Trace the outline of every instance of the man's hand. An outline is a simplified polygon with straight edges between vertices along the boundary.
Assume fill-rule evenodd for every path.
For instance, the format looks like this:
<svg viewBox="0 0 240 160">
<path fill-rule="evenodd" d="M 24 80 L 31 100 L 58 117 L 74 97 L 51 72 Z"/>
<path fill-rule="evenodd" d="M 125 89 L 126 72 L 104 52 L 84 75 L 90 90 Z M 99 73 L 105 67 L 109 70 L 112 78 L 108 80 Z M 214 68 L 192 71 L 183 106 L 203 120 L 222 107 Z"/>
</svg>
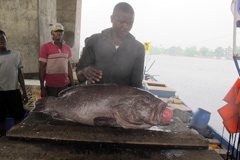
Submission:
<svg viewBox="0 0 240 160">
<path fill-rule="evenodd" d="M 87 66 L 89 67 L 85 67 L 83 70 L 83 74 L 87 80 L 91 81 L 91 83 L 99 82 L 102 77 L 102 71 L 93 66 Z"/>
<path fill-rule="evenodd" d="M 26 92 L 24 92 L 22 96 L 23 104 L 29 103 L 28 102 L 28 98 Z"/>
<path fill-rule="evenodd" d="M 41 97 L 47 97 L 47 93 L 45 89 L 46 88 L 41 88 Z"/>
</svg>

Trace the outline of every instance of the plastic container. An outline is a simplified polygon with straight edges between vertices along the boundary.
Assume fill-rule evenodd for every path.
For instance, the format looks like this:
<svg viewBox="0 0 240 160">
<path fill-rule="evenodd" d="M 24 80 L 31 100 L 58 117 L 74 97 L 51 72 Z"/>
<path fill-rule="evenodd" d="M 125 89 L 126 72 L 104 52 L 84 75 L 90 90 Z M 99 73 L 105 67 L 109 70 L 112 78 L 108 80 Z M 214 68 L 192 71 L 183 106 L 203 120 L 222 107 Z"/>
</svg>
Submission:
<svg viewBox="0 0 240 160">
<path fill-rule="evenodd" d="M 12 127 L 15 125 L 14 120 L 14 118 L 12 118 L 8 116 L 7 116 L 5 120 L 5 128 L 7 132 L 10 128 L 11 130 L 11 126 Z M 23 120 L 29 115 L 29 111 L 25 110 L 24 115 L 25 116 L 21 119 Z"/>
<path fill-rule="evenodd" d="M 208 122 L 209 122 L 211 113 L 201 108 L 198 108 L 198 109 L 194 114 L 192 119 L 191 119 L 189 127 L 192 128 L 199 130 L 204 129 L 206 126 L 207 128 Z"/>
<path fill-rule="evenodd" d="M 182 103 L 181 99 L 173 99 L 173 103 L 176 104 L 182 104 Z"/>
</svg>

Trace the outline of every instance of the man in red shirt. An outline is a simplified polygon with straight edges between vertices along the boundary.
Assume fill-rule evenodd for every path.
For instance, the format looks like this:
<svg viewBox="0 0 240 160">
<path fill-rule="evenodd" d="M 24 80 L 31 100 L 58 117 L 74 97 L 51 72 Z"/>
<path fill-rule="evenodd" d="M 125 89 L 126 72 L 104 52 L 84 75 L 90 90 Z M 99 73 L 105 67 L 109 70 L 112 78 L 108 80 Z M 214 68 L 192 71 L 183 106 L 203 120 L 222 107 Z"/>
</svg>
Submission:
<svg viewBox="0 0 240 160">
<path fill-rule="evenodd" d="M 41 97 L 52 96 L 53 96 L 57 97 L 59 92 L 68 87 L 70 81 L 71 85 L 74 86 L 73 75 L 70 61 L 72 57 L 71 48 L 63 42 L 64 28 L 60 23 L 57 23 L 53 25 L 51 33 L 52 37 L 52 41 L 45 44 L 41 47 L 39 60 L 40 62 L 40 71 L 39 69 L 40 77 L 41 93 Z M 46 84 L 44 86 L 44 80 L 46 80 Z"/>
</svg>

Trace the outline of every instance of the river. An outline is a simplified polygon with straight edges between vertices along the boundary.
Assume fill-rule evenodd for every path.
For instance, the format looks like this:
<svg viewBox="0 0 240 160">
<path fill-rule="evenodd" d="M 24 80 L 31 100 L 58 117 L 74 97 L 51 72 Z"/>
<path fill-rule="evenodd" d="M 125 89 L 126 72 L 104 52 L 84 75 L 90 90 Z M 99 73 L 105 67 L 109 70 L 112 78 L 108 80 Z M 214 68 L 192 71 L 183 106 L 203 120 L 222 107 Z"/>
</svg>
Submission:
<svg viewBox="0 0 240 160">
<path fill-rule="evenodd" d="M 176 94 L 182 99 L 185 104 L 195 111 L 199 108 L 202 108 L 212 113 L 209 123 L 221 136 L 223 129 L 222 119 L 218 113 L 217 110 L 225 105 L 227 103 L 222 100 L 235 82 L 238 78 L 238 74 L 233 60 L 219 59 L 204 58 L 190 57 L 179 56 L 157 55 L 152 55 L 147 57 L 145 63 L 148 69 L 154 60 L 155 62 L 152 66 L 148 72 L 154 76 L 158 80 L 167 84 L 167 86 L 176 90 Z M 224 136 L 227 140 L 229 135 L 225 129 Z"/>
</svg>

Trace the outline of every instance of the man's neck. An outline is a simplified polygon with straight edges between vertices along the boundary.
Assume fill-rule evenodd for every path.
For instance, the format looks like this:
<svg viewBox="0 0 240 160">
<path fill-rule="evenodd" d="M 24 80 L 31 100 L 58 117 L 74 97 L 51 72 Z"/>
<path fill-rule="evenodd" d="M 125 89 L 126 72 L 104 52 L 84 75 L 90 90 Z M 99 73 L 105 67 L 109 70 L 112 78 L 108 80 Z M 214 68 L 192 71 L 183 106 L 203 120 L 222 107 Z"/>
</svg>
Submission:
<svg viewBox="0 0 240 160">
<path fill-rule="evenodd" d="M 112 29 L 111 33 L 111 37 L 115 46 L 120 46 L 123 42 L 125 37 L 119 37 Z"/>
<path fill-rule="evenodd" d="M 61 50 L 62 46 L 62 41 L 60 41 L 54 40 L 54 44 L 57 45 Z"/>
<path fill-rule="evenodd" d="M 6 49 L 8 48 L 0 48 L 0 54 L 4 54 L 9 52 L 10 51 Z"/>
</svg>

